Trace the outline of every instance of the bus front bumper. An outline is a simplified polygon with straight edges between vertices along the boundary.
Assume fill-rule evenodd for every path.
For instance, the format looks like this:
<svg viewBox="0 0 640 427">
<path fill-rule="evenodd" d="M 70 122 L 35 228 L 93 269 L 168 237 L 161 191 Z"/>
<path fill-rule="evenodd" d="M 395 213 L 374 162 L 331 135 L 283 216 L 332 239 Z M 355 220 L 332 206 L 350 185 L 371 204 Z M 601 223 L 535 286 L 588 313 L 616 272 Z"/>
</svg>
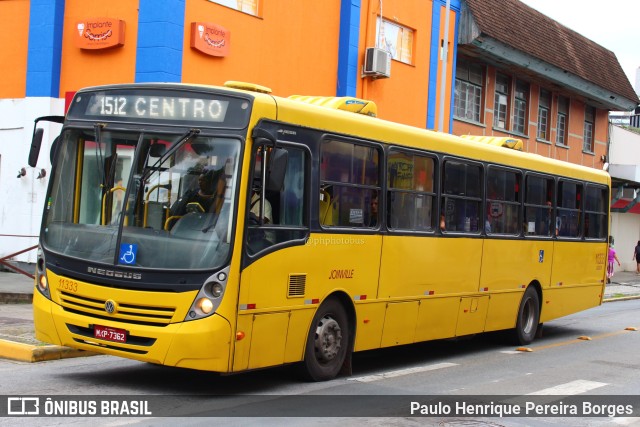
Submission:
<svg viewBox="0 0 640 427">
<path fill-rule="evenodd" d="M 216 314 L 200 320 L 170 324 L 163 327 L 115 322 L 103 319 L 95 319 L 84 315 L 68 312 L 35 290 L 33 299 L 34 321 L 36 339 L 48 343 L 163 365 L 226 373 L 230 371 L 231 326 L 225 318 Z M 95 338 L 94 333 L 95 324 L 113 330 L 126 330 L 126 342 L 118 342 Z"/>
</svg>

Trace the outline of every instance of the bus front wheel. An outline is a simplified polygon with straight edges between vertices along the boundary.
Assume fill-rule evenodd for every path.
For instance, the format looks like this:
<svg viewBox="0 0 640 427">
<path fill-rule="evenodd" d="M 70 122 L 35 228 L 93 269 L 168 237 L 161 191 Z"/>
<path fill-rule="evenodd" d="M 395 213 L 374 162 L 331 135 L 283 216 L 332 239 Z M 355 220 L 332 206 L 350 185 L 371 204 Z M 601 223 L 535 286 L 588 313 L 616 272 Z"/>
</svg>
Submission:
<svg viewBox="0 0 640 427">
<path fill-rule="evenodd" d="M 339 373 L 347 355 L 349 339 L 348 319 L 344 307 L 336 299 L 330 299 L 321 305 L 314 317 L 306 342 L 303 373 L 306 378 L 313 381 L 322 381 L 332 379 Z"/>
<path fill-rule="evenodd" d="M 513 331 L 513 336 L 514 340 L 517 345 L 525 345 L 531 343 L 535 337 L 539 322 L 540 316 L 540 306 L 538 293 L 533 286 L 529 286 L 526 290 L 521 301 L 517 317 L 516 327 Z"/>
</svg>

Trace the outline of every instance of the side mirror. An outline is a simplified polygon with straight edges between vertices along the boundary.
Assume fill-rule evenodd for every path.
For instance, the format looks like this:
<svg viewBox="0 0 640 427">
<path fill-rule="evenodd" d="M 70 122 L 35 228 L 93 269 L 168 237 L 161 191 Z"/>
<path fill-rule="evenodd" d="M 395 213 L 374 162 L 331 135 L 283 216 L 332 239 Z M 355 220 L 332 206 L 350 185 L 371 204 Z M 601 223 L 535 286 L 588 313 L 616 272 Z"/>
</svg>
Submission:
<svg viewBox="0 0 640 427">
<path fill-rule="evenodd" d="M 150 157 L 157 158 L 161 157 L 165 154 L 166 150 L 166 146 L 162 144 L 157 144 L 157 143 L 150 146 L 149 155 Z"/>
<path fill-rule="evenodd" d="M 32 167 L 36 167 L 37 163 L 42 141 L 44 130 L 41 128 L 37 128 L 34 132 L 32 139 L 31 146 L 28 159 L 28 165 Z"/>
<path fill-rule="evenodd" d="M 266 145 L 264 146 L 274 147 L 277 139 L 275 135 L 271 134 L 268 130 L 260 127 L 255 127 L 252 132 L 252 136 L 255 145 Z"/>
<path fill-rule="evenodd" d="M 269 191 L 279 191 L 282 189 L 284 182 L 288 159 L 288 150 L 281 148 L 273 148 L 270 157 L 267 173 L 267 178 L 266 189 Z"/>
</svg>

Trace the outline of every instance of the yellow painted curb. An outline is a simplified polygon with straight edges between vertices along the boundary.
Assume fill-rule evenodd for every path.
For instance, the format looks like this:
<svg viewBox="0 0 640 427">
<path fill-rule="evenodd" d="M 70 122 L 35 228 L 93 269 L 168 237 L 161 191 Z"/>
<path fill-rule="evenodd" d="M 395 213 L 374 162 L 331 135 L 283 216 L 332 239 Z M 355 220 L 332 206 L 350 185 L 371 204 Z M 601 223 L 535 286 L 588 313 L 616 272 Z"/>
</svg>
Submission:
<svg viewBox="0 0 640 427">
<path fill-rule="evenodd" d="M 38 346 L 27 344 L 14 342 L 0 339 L 0 358 L 4 358 L 9 359 L 27 362 L 36 362 L 76 357 L 85 357 L 99 354 L 92 352 L 82 350 L 78 350 L 63 346 L 51 345 Z"/>
</svg>

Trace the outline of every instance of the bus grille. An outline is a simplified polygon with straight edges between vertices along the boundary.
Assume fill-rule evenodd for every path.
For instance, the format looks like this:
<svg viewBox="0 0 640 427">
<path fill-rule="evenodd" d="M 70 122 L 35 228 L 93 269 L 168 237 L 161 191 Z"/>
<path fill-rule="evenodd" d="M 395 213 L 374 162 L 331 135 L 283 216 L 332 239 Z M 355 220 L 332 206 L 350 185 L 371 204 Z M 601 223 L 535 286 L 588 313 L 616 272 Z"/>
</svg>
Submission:
<svg viewBox="0 0 640 427">
<path fill-rule="evenodd" d="M 305 293 L 306 281 L 306 274 L 291 274 L 289 276 L 288 293 L 288 297 L 303 297 Z"/>
<path fill-rule="evenodd" d="M 176 308 L 174 307 L 151 306 L 136 304 L 132 304 L 118 301 L 116 312 L 110 314 L 105 311 L 105 306 L 106 300 L 91 298 L 61 291 L 60 296 L 61 305 L 65 311 L 94 318 L 109 320 L 116 320 L 122 322 L 134 324 L 156 326 L 164 326 L 170 324 L 175 312 Z"/>
</svg>

